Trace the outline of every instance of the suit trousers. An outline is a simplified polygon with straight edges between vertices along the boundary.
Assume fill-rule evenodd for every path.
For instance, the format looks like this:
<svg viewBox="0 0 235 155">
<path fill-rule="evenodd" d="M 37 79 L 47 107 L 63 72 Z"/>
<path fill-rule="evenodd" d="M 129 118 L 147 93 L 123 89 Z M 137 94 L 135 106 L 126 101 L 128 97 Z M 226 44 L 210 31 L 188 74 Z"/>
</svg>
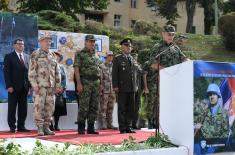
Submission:
<svg viewBox="0 0 235 155">
<path fill-rule="evenodd" d="M 18 110 L 17 114 L 18 118 L 17 123 L 17 128 L 21 128 L 25 127 L 25 122 L 27 115 L 27 99 L 28 89 L 27 91 L 24 87 L 21 91 L 15 91 L 12 93 L 8 93 L 8 124 L 11 129 L 15 129 L 16 127 L 15 122 L 16 124 L 16 111 L 18 105 Z"/>
<path fill-rule="evenodd" d="M 131 127 L 131 121 L 133 120 L 134 110 L 135 109 L 134 104 L 134 92 L 119 92 L 118 95 L 118 112 L 118 116 L 119 130 L 125 130 Z"/>
</svg>

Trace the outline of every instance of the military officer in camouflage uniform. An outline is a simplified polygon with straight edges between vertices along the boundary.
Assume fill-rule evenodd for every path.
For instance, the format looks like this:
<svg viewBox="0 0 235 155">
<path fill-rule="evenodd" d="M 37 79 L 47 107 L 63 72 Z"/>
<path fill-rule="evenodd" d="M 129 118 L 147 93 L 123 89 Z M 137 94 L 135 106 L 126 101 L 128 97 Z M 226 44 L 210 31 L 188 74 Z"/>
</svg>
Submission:
<svg viewBox="0 0 235 155">
<path fill-rule="evenodd" d="M 87 134 L 97 134 L 99 133 L 95 131 L 94 126 L 95 120 L 97 119 L 99 100 L 100 96 L 99 92 L 100 82 L 100 65 L 101 63 L 98 56 L 95 52 L 95 39 L 93 35 L 86 35 L 85 40 L 85 48 L 83 49 L 75 55 L 74 64 L 75 76 L 77 84 L 77 91 L 79 94 L 79 99 L 78 120 L 78 133 L 81 134 L 85 134 L 85 121 L 87 120 L 88 123 Z"/>
<path fill-rule="evenodd" d="M 99 114 L 101 129 L 110 129 L 114 128 L 112 124 L 112 118 L 113 110 L 115 99 L 115 93 L 113 89 L 112 80 L 112 69 L 113 63 L 112 65 L 113 57 L 113 53 L 112 51 L 108 51 L 107 53 L 106 60 L 101 66 L 101 97 Z"/>
<path fill-rule="evenodd" d="M 224 138 L 228 137 L 229 131 L 229 127 L 228 116 L 226 112 L 223 108 L 220 90 L 217 84 L 212 83 L 211 85 L 210 83 L 207 89 L 207 93 L 209 104 L 208 103 L 204 103 L 202 102 L 196 106 L 195 105 L 194 113 L 197 113 L 201 115 L 199 115 L 194 118 L 196 122 L 195 123 L 195 136 L 199 136 L 201 138 Z"/>
<path fill-rule="evenodd" d="M 156 96 L 158 88 L 157 87 L 157 80 L 158 74 L 157 76 L 156 72 L 158 69 L 158 63 L 156 59 L 156 56 L 168 48 L 169 48 L 167 51 L 162 54 L 157 58 L 160 63 L 160 69 L 163 68 L 172 66 L 180 63 L 186 60 L 185 56 L 182 53 L 179 47 L 173 43 L 175 35 L 175 27 L 171 25 L 165 25 L 163 29 L 162 36 L 162 40 L 158 43 L 155 44 L 151 51 L 149 61 L 147 61 L 144 65 L 144 93 L 147 94 L 147 115 L 149 123 L 149 128 L 151 128 L 155 127 L 156 107 L 155 107 L 157 100 Z"/>
<path fill-rule="evenodd" d="M 156 95 L 157 91 L 156 76 L 156 71 L 149 67 L 149 65 L 144 64 L 144 71 L 143 75 L 144 85 L 144 95 L 147 106 L 146 104 L 146 116 L 148 120 L 148 128 L 151 129 L 155 128 L 155 124 L 156 104 L 157 100 Z"/>
<path fill-rule="evenodd" d="M 134 85 L 134 64 L 133 58 L 130 54 L 130 53 L 132 49 L 132 40 L 128 38 L 124 39 L 120 43 L 122 50 L 122 54 L 118 55 L 114 58 L 113 65 L 112 77 L 113 83 L 113 87 L 116 93 L 117 93 L 118 111 L 118 120 L 120 133 L 134 133 L 136 132 L 131 129 L 131 122 L 133 118 L 134 110 L 134 90 L 135 92 Z"/>
<path fill-rule="evenodd" d="M 137 126 L 137 122 L 139 118 L 139 112 L 140 100 L 143 88 L 143 71 L 141 66 L 138 62 L 138 54 L 133 52 L 138 52 L 133 50 L 132 51 L 131 56 L 133 57 L 134 63 L 133 62 L 134 66 L 134 88 L 135 90 L 134 97 L 135 95 L 134 100 L 134 113 L 132 123 L 132 128 L 135 129 L 140 129 Z"/>
<path fill-rule="evenodd" d="M 55 133 L 50 130 L 49 127 L 52 120 L 52 116 L 54 111 L 54 106 L 55 93 L 59 93 L 61 91 L 60 86 L 61 78 L 60 80 L 60 75 L 59 66 L 56 59 L 56 55 L 52 52 L 49 51 L 52 39 L 51 37 L 47 35 L 43 35 L 39 40 L 40 45 L 40 49 L 37 50 L 32 53 L 30 62 L 29 69 L 28 77 L 34 91 L 34 117 L 36 125 L 38 128 L 38 134 L 39 136 L 48 135 L 54 135 Z"/>
</svg>

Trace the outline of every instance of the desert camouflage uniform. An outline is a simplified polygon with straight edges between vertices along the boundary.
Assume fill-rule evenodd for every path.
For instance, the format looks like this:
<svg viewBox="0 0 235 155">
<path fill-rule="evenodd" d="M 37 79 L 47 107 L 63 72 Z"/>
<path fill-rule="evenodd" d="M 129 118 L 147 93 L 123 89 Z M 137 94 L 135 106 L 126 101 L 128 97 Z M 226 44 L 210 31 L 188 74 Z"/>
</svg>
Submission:
<svg viewBox="0 0 235 155">
<path fill-rule="evenodd" d="M 112 128 L 112 118 L 113 110 L 115 99 L 115 93 L 113 89 L 112 82 L 112 63 L 110 64 L 106 62 L 101 65 L 101 94 L 100 109 L 99 116 L 101 120 L 101 126 L 103 126 L 103 128 Z"/>
<path fill-rule="evenodd" d="M 56 88 L 60 88 L 60 83 L 61 83 L 59 67 L 58 63 L 57 63 L 55 54 L 51 52 L 46 52 L 40 49 L 35 51 L 31 54 L 31 59 L 29 67 L 29 72 L 28 77 L 32 87 L 36 87 L 40 88 L 38 94 L 34 94 L 34 116 L 35 122 L 37 126 L 49 126 L 51 122 L 53 113 L 54 111 L 54 97 L 55 99 L 54 90 Z"/>
<path fill-rule="evenodd" d="M 80 75 L 81 82 L 83 86 L 83 91 L 79 96 L 79 103 L 78 118 L 78 122 L 86 123 L 85 122 L 86 118 L 88 120 L 88 124 L 93 124 L 94 122 L 97 118 L 100 95 L 99 93 L 100 79 L 99 81 L 100 75 L 100 67 L 99 67 L 101 63 L 97 55 L 95 55 L 95 51 L 89 51 L 89 49 L 85 48 L 79 52 L 75 55 L 74 66 L 75 67 L 79 67 Z"/>
</svg>

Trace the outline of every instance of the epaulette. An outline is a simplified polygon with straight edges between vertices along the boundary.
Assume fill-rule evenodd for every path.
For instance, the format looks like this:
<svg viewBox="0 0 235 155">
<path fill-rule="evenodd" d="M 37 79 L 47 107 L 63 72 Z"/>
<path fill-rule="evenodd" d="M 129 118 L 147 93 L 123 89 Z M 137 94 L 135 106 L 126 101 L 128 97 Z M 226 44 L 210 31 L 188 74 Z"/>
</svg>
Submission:
<svg viewBox="0 0 235 155">
<path fill-rule="evenodd" d="M 38 48 L 37 50 L 35 50 L 31 53 L 31 57 L 34 56 L 38 55 L 39 51 L 40 52 Z"/>
</svg>

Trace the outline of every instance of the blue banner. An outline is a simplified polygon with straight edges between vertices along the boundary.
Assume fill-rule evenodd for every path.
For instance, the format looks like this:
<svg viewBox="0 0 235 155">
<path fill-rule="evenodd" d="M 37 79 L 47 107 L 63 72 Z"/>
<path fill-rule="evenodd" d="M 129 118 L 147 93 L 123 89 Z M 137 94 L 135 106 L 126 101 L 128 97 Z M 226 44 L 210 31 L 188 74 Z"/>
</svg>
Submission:
<svg viewBox="0 0 235 155">
<path fill-rule="evenodd" d="M 233 63 L 205 62 L 207 61 L 195 61 L 194 64 L 194 153 L 198 155 L 203 154 L 207 154 L 219 152 L 227 152 L 235 150 L 235 126 L 234 122 L 235 118 L 235 64 Z"/>
<path fill-rule="evenodd" d="M 38 33 L 37 18 L 38 17 L 24 14 L 17 14 L 2 12 L 0 12 L 0 93 L 0 102 L 7 102 L 7 92 L 5 88 L 5 85 L 3 71 L 3 63 L 5 55 L 13 51 L 13 43 L 16 38 L 21 38 L 24 40 L 25 44 L 25 52 L 29 54 L 36 49 L 37 49 L 38 43 Z"/>
</svg>

